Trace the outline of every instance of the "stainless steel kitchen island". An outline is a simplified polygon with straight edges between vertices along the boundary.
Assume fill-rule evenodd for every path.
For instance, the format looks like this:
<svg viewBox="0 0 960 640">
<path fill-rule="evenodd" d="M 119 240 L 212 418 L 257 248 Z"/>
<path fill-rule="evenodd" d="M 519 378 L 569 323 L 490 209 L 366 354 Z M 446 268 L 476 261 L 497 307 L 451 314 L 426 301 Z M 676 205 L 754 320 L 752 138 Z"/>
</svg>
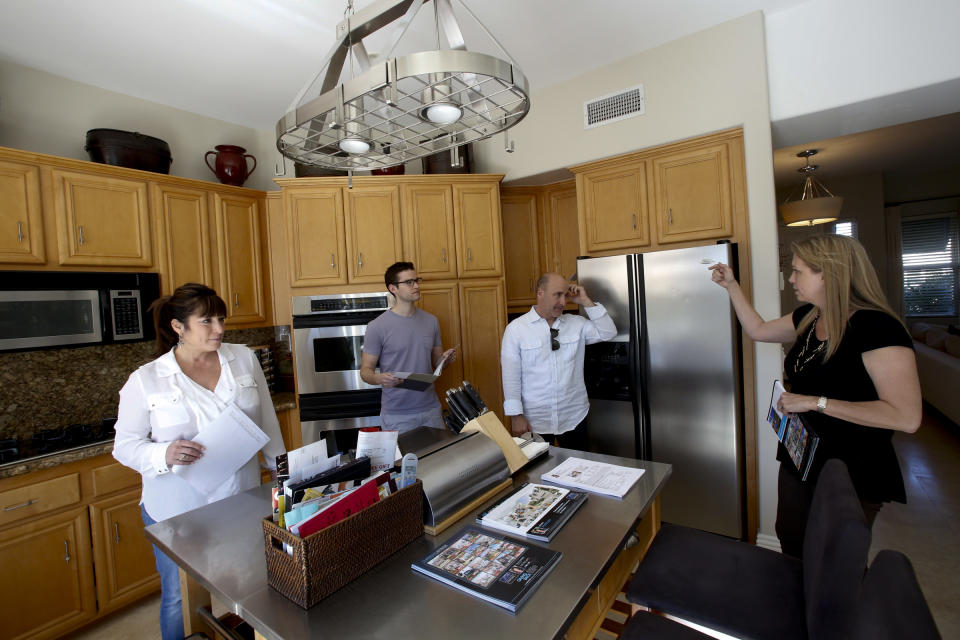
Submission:
<svg viewBox="0 0 960 640">
<path fill-rule="evenodd" d="M 522 638 L 526 640 L 585 636 L 595 630 L 595 621 L 620 589 L 633 564 L 642 555 L 659 526 L 659 495 L 672 470 L 670 465 L 550 447 L 550 453 L 514 475 L 514 487 L 525 481 L 539 481 L 541 474 L 571 456 L 645 469 L 645 473 L 621 501 L 594 493 L 547 547 L 563 552 L 559 564 L 515 615 L 411 571 L 410 564 L 428 554 L 466 524 L 475 522 L 476 510 L 436 537 L 425 535 L 403 548 L 377 567 L 306 611 L 267 585 L 264 539 L 260 520 L 269 513 L 269 487 L 263 486 L 146 528 L 147 538 L 166 552 L 180 567 L 185 609 L 192 612 L 212 594 L 255 629 L 257 636 L 273 640 L 300 640 L 330 638 Z M 198 616 L 184 616 L 187 633 L 198 630 Z"/>
</svg>

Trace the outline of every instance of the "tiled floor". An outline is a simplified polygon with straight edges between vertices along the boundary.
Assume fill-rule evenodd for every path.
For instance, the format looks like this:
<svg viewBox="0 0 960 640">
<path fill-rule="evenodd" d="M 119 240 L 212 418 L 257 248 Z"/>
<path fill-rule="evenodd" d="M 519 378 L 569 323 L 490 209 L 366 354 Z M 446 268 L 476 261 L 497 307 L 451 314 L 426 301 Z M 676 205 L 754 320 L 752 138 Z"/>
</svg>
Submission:
<svg viewBox="0 0 960 640">
<path fill-rule="evenodd" d="M 960 427 L 927 411 L 920 429 L 914 434 L 895 434 L 894 441 L 900 460 L 906 486 L 908 504 L 890 503 L 882 509 L 874 525 L 871 558 L 881 549 L 897 549 L 910 559 L 940 632 L 943 638 L 960 638 Z"/>
<path fill-rule="evenodd" d="M 906 554 L 910 559 L 943 638 L 960 638 L 960 427 L 929 413 L 916 434 L 896 434 L 894 441 L 901 463 L 907 488 L 908 505 L 890 503 L 883 508 L 874 525 L 871 558 L 881 549 L 896 549 Z M 113 640 L 160 640 L 158 621 L 159 594 L 140 602 L 70 636 L 70 640 L 93 640 L 103 638 Z M 214 611 L 220 614 L 220 606 L 215 604 Z"/>
</svg>

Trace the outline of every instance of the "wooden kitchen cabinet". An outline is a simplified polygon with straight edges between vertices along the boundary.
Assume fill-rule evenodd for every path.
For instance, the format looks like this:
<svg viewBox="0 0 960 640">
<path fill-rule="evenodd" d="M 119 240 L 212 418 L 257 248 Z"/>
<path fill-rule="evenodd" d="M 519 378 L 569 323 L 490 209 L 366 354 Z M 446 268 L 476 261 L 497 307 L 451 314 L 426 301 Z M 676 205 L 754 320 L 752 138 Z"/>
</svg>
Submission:
<svg viewBox="0 0 960 640">
<path fill-rule="evenodd" d="M 439 397 L 445 402 L 445 390 L 460 386 L 463 379 L 463 349 L 461 337 L 461 310 L 459 289 L 456 282 L 428 282 L 423 283 L 420 290 L 421 296 L 418 306 L 437 317 L 444 350 L 457 346 L 457 359 L 446 367 L 440 377 L 434 384 Z"/>
<path fill-rule="evenodd" d="M 259 198 L 213 192 L 213 203 L 217 240 L 219 275 L 218 292 L 227 304 L 228 316 L 226 322 L 227 326 L 263 322 L 266 318 L 261 270 L 261 254 L 259 208 Z"/>
<path fill-rule="evenodd" d="M 64 265 L 149 267 L 153 265 L 150 230 L 149 209 L 146 181 L 53 168 L 51 172 L 53 187 L 55 212 L 58 226 L 59 264 Z"/>
<path fill-rule="evenodd" d="M 577 270 L 577 259 L 580 254 L 576 185 L 574 181 L 569 181 L 546 186 L 543 190 L 542 196 L 543 210 L 543 229 L 542 238 L 544 271 L 552 271 L 571 279 Z"/>
<path fill-rule="evenodd" d="M 0 263 L 25 264 L 44 264 L 45 256 L 39 168 L 33 165 L 17 162 L 0 160 Z"/>
<path fill-rule="evenodd" d="M 155 567 L 155 559 L 151 545 L 143 533 L 144 526 L 139 503 L 141 491 L 137 489 L 90 504 L 90 521 L 92 533 L 98 609 L 101 614 L 110 611 L 157 590 L 160 585 L 160 578 Z"/>
<path fill-rule="evenodd" d="M 536 304 L 536 282 L 542 270 L 539 244 L 541 226 L 538 222 L 537 191 L 523 188 L 512 189 L 504 188 L 501 193 L 502 228 L 506 300 L 507 306 Z"/>
<path fill-rule="evenodd" d="M 3 568 L 4 578 L 0 583 L 0 616 L 4 638 L 40 640 L 57 637 L 96 616 L 93 567 L 90 555 L 89 519 L 85 507 L 77 507 L 56 514 L 35 519 L 15 527 L 0 531 L 0 564 Z"/>
<path fill-rule="evenodd" d="M 459 282 L 460 294 L 463 361 L 463 379 L 468 380 L 477 389 L 487 406 L 503 419 L 503 401 L 499 353 L 502 335 L 506 325 L 506 310 L 503 281 L 499 279 L 472 280 Z"/>
<path fill-rule="evenodd" d="M 341 187 L 310 187 L 302 189 L 283 189 L 283 204 L 289 253 L 290 286 L 316 286 L 342 284 L 347 282 L 343 197 Z"/>
<path fill-rule="evenodd" d="M 457 251 L 458 277 L 484 277 L 501 276 L 503 272 L 499 187 L 498 182 L 467 182 L 453 184 L 453 193 Z"/>
<path fill-rule="evenodd" d="M 399 191 L 398 186 L 355 186 L 345 191 L 346 207 L 346 240 L 349 258 L 347 264 L 348 280 L 352 283 L 383 283 L 384 273 L 389 266 L 402 259 L 403 251 L 402 245 Z"/>
<path fill-rule="evenodd" d="M 657 241 L 661 244 L 699 240 L 719 239 L 731 236 L 733 232 L 733 206 L 729 147 L 725 140 L 716 143 L 654 156 L 651 161 L 653 178 L 653 199 L 656 223 Z"/>
<path fill-rule="evenodd" d="M 404 184 L 401 188 L 404 257 L 416 265 L 418 274 L 426 280 L 453 279 L 457 277 L 456 242 L 454 228 L 453 195 L 451 186 L 447 184 Z"/>
<path fill-rule="evenodd" d="M 200 283 L 215 287 L 210 218 L 208 203 L 208 192 L 202 189 L 151 183 L 151 194 L 154 212 L 156 245 L 158 253 L 157 266 L 161 276 L 161 287 L 164 295 L 170 295 L 178 286 L 191 282 Z"/>
<path fill-rule="evenodd" d="M 577 174 L 576 181 L 580 212 L 580 232 L 588 252 L 613 249 L 642 247 L 650 244 L 648 214 L 648 163 L 644 159 L 631 162 L 608 164 Z"/>
</svg>

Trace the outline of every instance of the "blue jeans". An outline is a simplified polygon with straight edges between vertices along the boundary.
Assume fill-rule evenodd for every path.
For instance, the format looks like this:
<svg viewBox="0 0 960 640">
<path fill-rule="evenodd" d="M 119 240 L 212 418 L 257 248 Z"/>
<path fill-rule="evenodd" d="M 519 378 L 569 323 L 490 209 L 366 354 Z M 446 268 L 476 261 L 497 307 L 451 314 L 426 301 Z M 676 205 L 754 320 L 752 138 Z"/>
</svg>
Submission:
<svg viewBox="0 0 960 640">
<path fill-rule="evenodd" d="M 179 573 L 178 565 L 155 546 L 153 546 L 157 570 L 161 577 L 161 596 L 160 621 L 162 640 L 184 640 L 184 628 Z M 148 526 L 156 523 L 141 504 L 141 511 L 143 522 Z"/>
</svg>

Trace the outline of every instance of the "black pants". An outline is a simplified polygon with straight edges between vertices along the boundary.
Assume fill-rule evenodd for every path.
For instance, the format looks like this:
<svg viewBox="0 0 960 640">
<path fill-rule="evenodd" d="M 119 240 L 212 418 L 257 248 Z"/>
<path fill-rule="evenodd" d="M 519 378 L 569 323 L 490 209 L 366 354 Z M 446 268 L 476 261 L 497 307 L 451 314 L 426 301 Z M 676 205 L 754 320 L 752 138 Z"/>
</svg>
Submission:
<svg viewBox="0 0 960 640">
<path fill-rule="evenodd" d="M 587 428 L 584 420 L 576 426 L 573 430 L 560 434 L 553 435 L 551 434 L 543 434 L 546 441 L 552 444 L 555 437 L 556 445 L 560 447 L 582 451 L 587 451 L 588 447 Z"/>
<path fill-rule="evenodd" d="M 804 534 L 815 487 L 815 483 L 802 481 L 783 466 L 787 463 L 781 462 L 778 480 L 778 503 L 775 530 L 780 542 L 783 553 L 802 559 Z M 868 527 L 872 526 L 883 504 L 861 500 Z"/>
</svg>

